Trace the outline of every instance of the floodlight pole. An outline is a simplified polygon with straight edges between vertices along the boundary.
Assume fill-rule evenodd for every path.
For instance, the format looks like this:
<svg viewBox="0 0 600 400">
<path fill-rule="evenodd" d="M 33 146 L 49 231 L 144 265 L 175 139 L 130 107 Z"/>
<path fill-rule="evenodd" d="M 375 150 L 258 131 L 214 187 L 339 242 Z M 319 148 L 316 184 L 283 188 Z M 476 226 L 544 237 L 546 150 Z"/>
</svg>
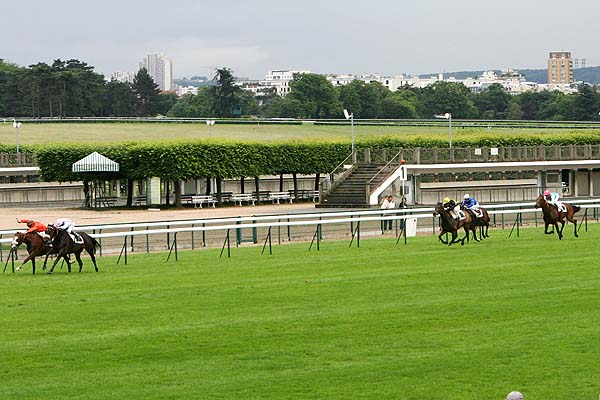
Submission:
<svg viewBox="0 0 600 400">
<path fill-rule="evenodd" d="M 16 130 L 16 151 L 17 159 L 19 156 L 19 130 L 22 124 L 14 119 L 13 126 Z"/>
<path fill-rule="evenodd" d="M 452 148 L 452 115 L 449 113 L 447 113 L 448 117 L 447 117 L 449 121 L 449 147 Z"/>
<path fill-rule="evenodd" d="M 353 113 L 349 113 L 347 109 L 344 109 L 344 115 L 347 120 L 350 119 L 351 125 L 351 151 L 353 155 L 355 147 L 354 132 L 354 120 Z"/>
<path fill-rule="evenodd" d="M 206 124 L 209 125 L 209 137 L 212 138 L 213 125 L 215 124 L 215 120 L 208 120 L 207 119 Z"/>
</svg>

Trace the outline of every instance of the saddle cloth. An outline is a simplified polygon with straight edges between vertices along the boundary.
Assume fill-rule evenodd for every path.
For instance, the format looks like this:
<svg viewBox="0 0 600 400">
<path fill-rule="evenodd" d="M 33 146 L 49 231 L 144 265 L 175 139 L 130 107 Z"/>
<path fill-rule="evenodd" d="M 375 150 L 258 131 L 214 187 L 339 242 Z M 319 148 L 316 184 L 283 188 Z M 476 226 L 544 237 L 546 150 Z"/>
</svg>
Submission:
<svg viewBox="0 0 600 400">
<path fill-rule="evenodd" d="M 78 234 L 76 232 L 72 232 L 70 235 L 71 238 L 75 244 L 83 244 L 84 242 L 83 238 Z"/>
</svg>

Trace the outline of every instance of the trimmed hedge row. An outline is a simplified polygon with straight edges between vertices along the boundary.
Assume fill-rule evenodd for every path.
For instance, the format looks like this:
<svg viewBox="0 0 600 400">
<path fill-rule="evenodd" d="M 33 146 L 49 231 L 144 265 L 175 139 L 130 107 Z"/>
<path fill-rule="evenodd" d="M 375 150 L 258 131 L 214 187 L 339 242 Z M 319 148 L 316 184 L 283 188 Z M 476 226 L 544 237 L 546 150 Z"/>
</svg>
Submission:
<svg viewBox="0 0 600 400">
<path fill-rule="evenodd" d="M 97 151 L 119 163 L 121 167 L 120 177 L 139 179 L 154 176 L 169 180 L 183 180 L 204 177 L 214 177 L 231 178 L 288 173 L 308 174 L 325 173 L 336 167 L 350 152 L 350 141 L 309 141 L 282 143 L 266 143 L 196 140 L 186 141 L 119 143 L 95 145 L 83 144 L 32 146 L 23 146 L 22 152 L 34 152 L 44 180 L 49 181 L 67 181 L 80 180 L 81 176 L 71 173 L 71 165 L 92 152 Z M 600 144 L 600 132 L 580 132 L 508 135 L 472 133 L 462 133 L 455 136 L 452 141 L 455 147 L 488 147 L 588 144 Z M 379 136 L 362 138 L 356 142 L 357 148 L 387 148 L 391 149 L 420 147 L 424 148 L 447 147 L 447 139 L 439 135 L 406 135 L 401 137 Z M 0 152 L 14 152 L 14 146 L 0 145 Z"/>
</svg>

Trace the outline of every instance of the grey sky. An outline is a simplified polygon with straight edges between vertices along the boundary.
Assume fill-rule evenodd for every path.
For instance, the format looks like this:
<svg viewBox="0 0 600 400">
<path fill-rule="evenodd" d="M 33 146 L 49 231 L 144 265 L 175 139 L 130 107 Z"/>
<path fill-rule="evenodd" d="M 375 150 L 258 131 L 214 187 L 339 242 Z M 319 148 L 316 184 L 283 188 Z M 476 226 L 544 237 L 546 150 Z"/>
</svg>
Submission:
<svg viewBox="0 0 600 400">
<path fill-rule="evenodd" d="M 316 72 L 409 74 L 474 69 L 519 68 L 545 68 L 547 55 L 550 50 L 570 50 L 575 58 L 586 58 L 588 66 L 600 64 L 598 43 L 600 4 L 599 0 L 506 0 L 494 3 L 483 0 L 415 0 L 408 2 L 400 0 L 359 1 L 324 0 L 278 1 L 272 0 L 146 1 L 106 0 L 87 5 L 84 1 L 62 0 L 7 1 L 0 3 L 0 57 L 20 65 L 29 65 L 39 61 L 50 62 L 56 58 L 76 58 L 89 63 L 105 75 L 117 70 L 134 72 L 143 56 L 150 52 L 161 52 L 173 60 L 175 76 L 209 75 L 209 66 L 226 66 L 233 69 L 235 75 L 261 79 L 269 69 L 304 69 Z"/>
</svg>

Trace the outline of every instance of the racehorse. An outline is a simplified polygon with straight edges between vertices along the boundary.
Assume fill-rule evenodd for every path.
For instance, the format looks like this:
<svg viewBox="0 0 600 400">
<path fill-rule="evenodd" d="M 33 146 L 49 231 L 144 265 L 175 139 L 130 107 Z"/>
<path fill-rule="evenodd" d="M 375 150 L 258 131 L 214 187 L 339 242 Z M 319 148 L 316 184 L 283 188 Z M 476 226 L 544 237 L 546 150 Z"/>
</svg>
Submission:
<svg viewBox="0 0 600 400">
<path fill-rule="evenodd" d="M 549 225 L 553 225 L 558 233 L 559 240 L 562 240 L 563 234 L 562 232 L 565 224 L 565 218 L 570 222 L 574 224 L 574 233 L 575 237 L 578 237 L 577 228 L 577 220 L 574 219 L 574 214 L 581 210 L 581 207 L 567 203 L 562 203 L 565 206 L 566 212 L 559 211 L 558 208 L 548 203 L 543 194 L 540 194 L 537 198 L 535 204 L 535 208 L 541 208 L 543 212 L 543 217 L 545 225 L 545 234 L 554 234 L 554 229 L 550 232 L 548 232 Z M 560 221 L 561 227 L 559 230 L 558 224 Z"/>
<path fill-rule="evenodd" d="M 17 232 L 11 244 L 11 251 L 15 251 L 17 247 L 24 243 L 27 245 L 28 257 L 27 256 L 15 270 L 19 271 L 27 261 L 31 261 L 33 273 L 35 275 L 35 258 L 38 257 L 50 254 L 54 251 L 53 247 L 49 246 L 44 241 L 37 232 Z M 66 263 L 69 263 L 68 258 Z"/>
<path fill-rule="evenodd" d="M 94 265 L 95 271 L 98 272 L 95 256 L 96 247 L 101 245 L 96 240 L 84 232 L 77 232 L 83 240 L 82 244 L 75 243 L 67 232 L 50 224 L 47 227 L 46 233 L 52 238 L 52 244 L 57 253 L 57 257 L 48 273 L 50 275 L 61 257 L 65 257 L 69 254 L 74 254 L 79 265 L 79 272 L 83 271 L 82 270 L 83 263 L 81 259 L 81 254 L 84 250 L 89 254 Z M 70 271 L 70 264 L 69 266 L 69 273 Z"/>
<path fill-rule="evenodd" d="M 435 216 L 439 215 L 441 218 L 441 224 L 442 230 L 438 237 L 441 242 L 450 246 L 454 243 L 460 242 L 464 245 L 465 238 L 469 243 L 469 231 L 472 231 L 474 239 L 479 242 L 476 233 L 476 228 L 470 214 L 466 214 L 464 219 L 458 221 L 454 219 L 450 212 L 446 210 L 441 202 L 438 202 L 435 208 L 433 215 Z M 452 241 L 446 241 L 441 237 L 446 233 L 452 233 Z M 458 235 L 457 231 L 462 228 L 465 230 L 465 235 L 462 239 L 458 239 Z"/>
<path fill-rule="evenodd" d="M 480 228 L 480 238 L 489 238 L 488 229 L 489 231 L 490 220 L 489 215 L 486 209 L 482 207 L 478 207 L 482 215 L 481 217 L 477 217 L 473 211 L 468 209 L 461 205 L 461 209 L 469 213 L 473 219 L 475 226 Z"/>
</svg>

